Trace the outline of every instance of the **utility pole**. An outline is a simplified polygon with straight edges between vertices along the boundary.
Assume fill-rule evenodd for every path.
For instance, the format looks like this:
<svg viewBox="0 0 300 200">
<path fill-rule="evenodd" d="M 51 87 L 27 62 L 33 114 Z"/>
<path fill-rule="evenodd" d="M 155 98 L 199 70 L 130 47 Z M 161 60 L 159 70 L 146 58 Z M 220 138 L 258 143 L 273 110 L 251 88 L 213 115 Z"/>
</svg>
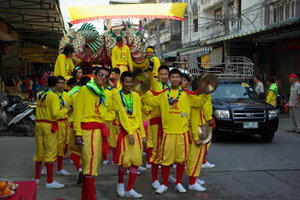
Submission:
<svg viewBox="0 0 300 200">
<path fill-rule="evenodd" d="M 229 10 L 228 6 L 229 0 L 223 0 L 224 17 L 223 21 L 224 27 L 224 31 L 225 35 L 229 35 L 230 32 L 229 27 Z M 225 41 L 223 42 L 224 48 L 224 57 L 230 56 L 230 43 L 229 41 Z"/>
<path fill-rule="evenodd" d="M 161 59 L 161 55 L 160 44 L 160 30 L 159 23 L 160 23 L 159 19 L 156 19 L 156 54 L 159 59 Z M 159 4 L 158 0 L 156 0 L 157 5 L 158 7 L 158 2 Z"/>
</svg>

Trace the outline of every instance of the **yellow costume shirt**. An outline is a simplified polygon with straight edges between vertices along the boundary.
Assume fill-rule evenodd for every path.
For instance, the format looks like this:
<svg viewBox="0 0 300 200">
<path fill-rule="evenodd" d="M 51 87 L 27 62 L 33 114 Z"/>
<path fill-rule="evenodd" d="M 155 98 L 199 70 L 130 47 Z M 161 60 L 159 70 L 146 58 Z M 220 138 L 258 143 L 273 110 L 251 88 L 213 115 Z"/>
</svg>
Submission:
<svg viewBox="0 0 300 200">
<path fill-rule="evenodd" d="M 114 68 L 118 68 L 118 65 L 128 65 L 129 68 L 132 72 L 133 68 L 132 58 L 131 56 L 130 49 L 127 45 L 123 45 L 123 47 L 120 47 L 116 45 L 113 49 L 112 52 L 112 67 Z"/>
<path fill-rule="evenodd" d="M 72 77 L 72 73 L 74 69 L 74 65 L 72 59 L 67 57 L 64 54 L 60 54 L 57 58 L 56 62 L 55 63 L 54 72 L 54 76 L 62 76 L 67 80 Z"/>
<path fill-rule="evenodd" d="M 131 135 L 137 130 L 140 132 L 142 137 L 145 137 L 145 131 L 143 125 L 141 107 L 142 109 L 141 103 L 141 99 L 138 93 L 134 92 L 131 92 L 133 101 L 133 110 L 132 114 L 130 114 L 126 111 L 125 107 L 122 102 L 122 99 L 120 94 L 120 90 L 113 89 L 113 109 L 115 110 L 118 115 L 121 124 L 128 134 Z M 130 94 L 126 94 L 128 95 L 125 95 L 125 98 L 130 98 Z"/>
<path fill-rule="evenodd" d="M 50 91 L 46 92 L 42 95 L 40 100 L 37 100 L 36 119 L 38 120 L 42 120 L 55 121 L 59 118 L 63 117 L 64 116 L 68 113 L 68 109 L 65 108 L 61 109 L 60 106 L 61 108 L 59 97 L 53 90 L 48 90 Z M 45 91 L 43 91 L 39 93 L 38 96 L 42 94 Z M 45 99 L 43 101 L 43 96 L 46 95 Z"/>
<path fill-rule="evenodd" d="M 82 135 L 81 127 L 81 123 L 84 122 L 94 122 L 103 123 L 103 120 L 100 114 L 100 110 L 103 110 L 103 103 L 100 104 L 100 96 L 97 95 L 87 88 L 87 86 L 82 86 L 77 96 L 76 103 L 73 108 L 74 108 L 74 118 L 73 116 L 74 122 L 74 129 L 76 133 L 77 137 Z"/>
<path fill-rule="evenodd" d="M 147 92 L 147 95 L 143 99 L 145 103 L 155 106 L 159 106 L 161 111 L 163 128 L 165 134 L 166 133 L 181 134 L 187 132 L 189 129 L 189 123 L 191 111 L 191 107 L 200 107 L 204 105 L 208 99 L 208 95 L 197 96 L 191 95 L 184 91 L 181 91 L 181 94 L 177 102 L 170 106 L 168 98 L 168 93 L 170 97 L 176 98 L 179 96 L 180 90 L 175 90 L 171 89 L 163 92 L 156 96 L 154 96 L 151 92 Z"/>
</svg>

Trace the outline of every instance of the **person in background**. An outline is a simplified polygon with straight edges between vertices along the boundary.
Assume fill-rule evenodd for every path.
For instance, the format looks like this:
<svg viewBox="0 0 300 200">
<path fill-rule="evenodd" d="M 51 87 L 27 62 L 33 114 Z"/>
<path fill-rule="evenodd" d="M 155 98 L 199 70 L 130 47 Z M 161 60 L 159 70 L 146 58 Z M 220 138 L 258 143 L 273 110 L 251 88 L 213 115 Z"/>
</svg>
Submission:
<svg viewBox="0 0 300 200">
<path fill-rule="evenodd" d="M 72 75 L 77 81 L 79 83 L 81 78 L 83 77 L 83 72 L 81 68 L 77 66 L 77 68 L 76 66 L 72 74 Z"/>
<path fill-rule="evenodd" d="M 281 89 L 281 81 L 279 79 L 278 75 L 274 75 L 275 81 L 276 84 L 279 90 Z"/>
<path fill-rule="evenodd" d="M 35 177 L 34 179 L 38 185 L 40 181 L 41 169 L 43 161 L 46 167 L 47 180 L 44 186 L 49 189 L 58 189 L 66 186 L 57 182 L 53 180 L 53 169 L 54 163 L 57 158 L 57 134 L 58 128 L 57 119 L 62 117 L 67 114 L 70 110 L 65 107 L 61 108 L 60 103 L 61 102 L 57 93 L 55 90 L 57 86 L 58 81 L 57 77 L 48 77 L 48 88 L 38 94 L 36 112 L 35 136 L 36 142 L 36 151 L 34 159 L 35 163 Z"/>
<path fill-rule="evenodd" d="M 121 88 L 120 78 L 120 74 L 121 72 L 119 68 L 113 68 L 111 72 L 110 79 L 113 84 L 114 87 Z"/>
<path fill-rule="evenodd" d="M 55 63 L 54 72 L 54 76 L 63 76 L 67 81 L 70 77 L 71 78 L 73 70 L 74 70 L 74 65 L 72 59 L 72 55 L 73 57 L 74 50 L 73 46 L 69 45 L 67 45 L 64 49 L 61 55 L 60 53 Z"/>
<path fill-rule="evenodd" d="M 190 78 L 188 74 L 184 73 L 182 75 L 182 84 L 181 85 L 182 89 L 188 89 L 190 81 Z"/>
<path fill-rule="evenodd" d="M 112 50 L 112 54 L 111 58 L 112 64 L 112 68 L 119 68 L 121 72 L 121 74 L 125 71 L 133 71 L 133 64 L 130 49 L 127 45 L 125 45 L 121 36 L 118 36 L 116 39 L 117 43 L 115 47 Z"/>
<path fill-rule="evenodd" d="M 276 107 L 277 102 L 278 90 L 277 84 L 275 82 L 275 78 L 271 76 L 272 77 L 269 77 L 267 81 L 267 86 L 268 84 L 269 88 L 267 92 L 266 103 L 268 103 L 275 107 Z"/>
<path fill-rule="evenodd" d="M 261 80 L 259 75 L 257 75 L 254 77 L 255 89 L 255 90 L 260 97 L 262 97 L 264 94 L 264 86 Z"/>
<path fill-rule="evenodd" d="M 288 77 L 291 84 L 290 93 L 289 105 L 290 109 L 290 118 L 293 124 L 293 128 L 292 126 L 288 131 L 289 132 L 293 132 L 299 134 L 300 134 L 300 86 L 298 76 L 295 74 L 290 74 Z"/>
<path fill-rule="evenodd" d="M 161 65 L 160 61 L 158 57 L 154 55 L 155 53 L 154 47 L 150 46 L 149 45 L 146 49 L 146 57 L 148 60 L 149 65 L 150 65 L 152 69 L 153 67 L 153 73 L 155 78 L 159 77 L 158 76 L 158 70 Z"/>
</svg>

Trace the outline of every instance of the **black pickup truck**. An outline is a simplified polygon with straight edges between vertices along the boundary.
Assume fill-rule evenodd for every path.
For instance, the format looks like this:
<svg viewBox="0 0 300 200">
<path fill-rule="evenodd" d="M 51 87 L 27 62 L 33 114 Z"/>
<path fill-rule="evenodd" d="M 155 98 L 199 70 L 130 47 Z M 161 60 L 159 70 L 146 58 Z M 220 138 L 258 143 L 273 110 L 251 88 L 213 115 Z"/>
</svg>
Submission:
<svg viewBox="0 0 300 200">
<path fill-rule="evenodd" d="M 216 127 L 214 131 L 214 135 L 217 136 L 217 134 L 226 133 L 257 134 L 260 135 L 262 140 L 267 142 L 272 141 L 274 135 L 278 128 L 278 113 L 276 109 L 271 105 L 266 103 L 260 98 L 252 87 L 248 83 L 240 81 L 224 80 L 219 80 L 219 86 L 216 91 L 212 95 L 212 100 L 214 112 L 214 118 L 216 122 Z"/>
</svg>

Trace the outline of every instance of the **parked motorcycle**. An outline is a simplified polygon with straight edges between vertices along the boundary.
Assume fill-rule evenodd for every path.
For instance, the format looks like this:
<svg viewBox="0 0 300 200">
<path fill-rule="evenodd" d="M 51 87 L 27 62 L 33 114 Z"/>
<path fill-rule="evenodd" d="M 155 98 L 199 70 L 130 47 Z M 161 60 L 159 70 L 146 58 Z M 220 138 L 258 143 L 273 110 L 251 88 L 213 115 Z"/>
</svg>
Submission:
<svg viewBox="0 0 300 200">
<path fill-rule="evenodd" d="M 1 101 L 0 108 L 0 132 L 7 132 L 12 133 L 10 132 L 20 133 L 26 136 L 34 136 L 35 112 L 35 103 L 27 102 L 28 101 L 23 101 L 16 103 L 17 102 L 13 102 L 12 106 L 9 102 L 10 99 L 8 97 L 4 97 Z"/>
</svg>

